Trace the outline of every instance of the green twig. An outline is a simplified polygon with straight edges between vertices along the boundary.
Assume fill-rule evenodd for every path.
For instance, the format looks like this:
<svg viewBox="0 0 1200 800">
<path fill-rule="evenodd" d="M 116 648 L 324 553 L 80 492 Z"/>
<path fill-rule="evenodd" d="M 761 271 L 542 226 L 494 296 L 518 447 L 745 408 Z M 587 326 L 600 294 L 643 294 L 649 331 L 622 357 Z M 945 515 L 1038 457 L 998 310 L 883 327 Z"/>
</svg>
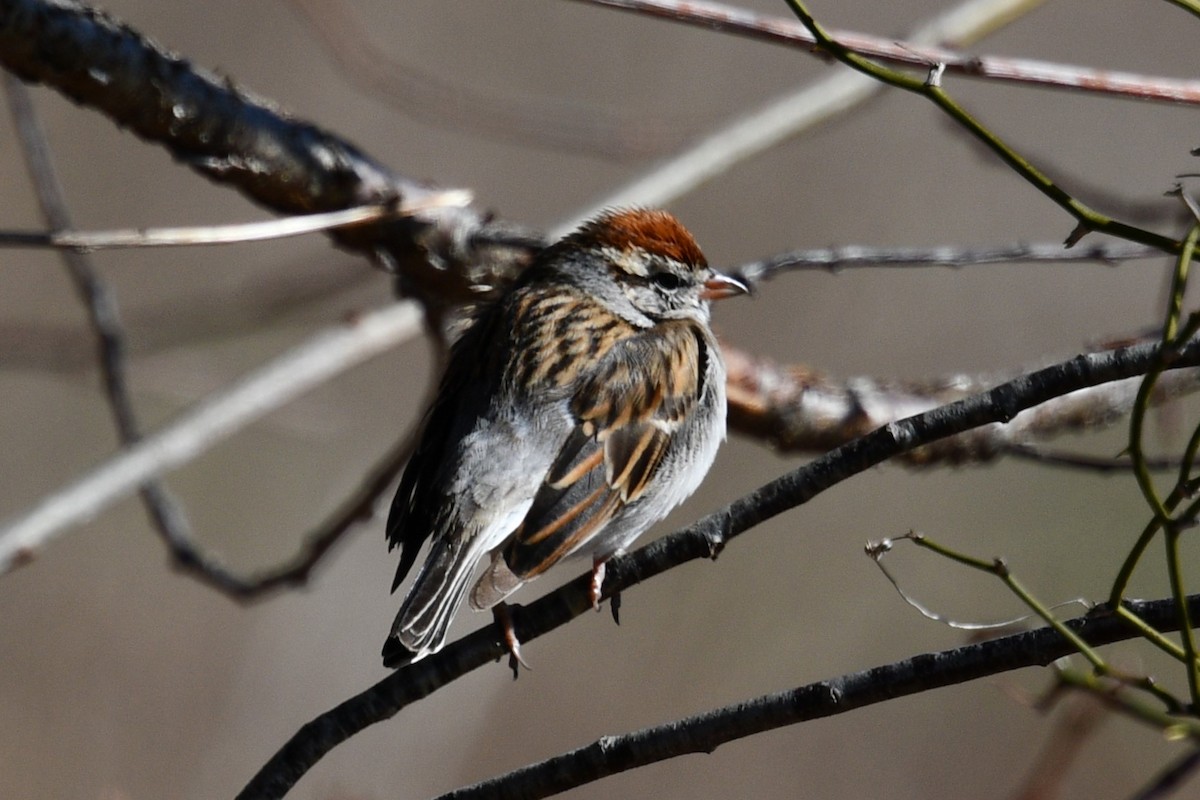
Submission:
<svg viewBox="0 0 1200 800">
<path fill-rule="evenodd" d="M 1173 524 L 1166 532 L 1165 540 L 1167 553 L 1168 574 L 1179 620 L 1182 627 L 1180 633 L 1185 659 L 1190 696 L 1193 709 L 1200 709 L 1200 674 L 1197 667 L 1197 653 L 1194 632 L 1190 629 L 1191 619 L 1187 605 L 1182 567 L 1179 555 L 1179 541 L 1181 530 Z"/>
<path fill-rule="evenodd" d="M 1141 444 L 1145 417 L 1154 385 L 1166 364 L 1168 350 L 1190 336 L 1198 326 L 1197 315 L 1191 314 L 1182 332 L 1178 331 L 1178 324 L 1189 266 L 1200 230 L 1200 224 L 1193 226 L 1184 240 L 1173 277 L 1167 316 L 1163 326 L 1162 349 L 1156 363 L 1145 375 L 1131 414 L 1129 445 L 1128 450 L 1133 466 L 1133 472 L 1140 488 L 1154 512 L 1154 518 L 1144 529 L 1119 570 L 1110 595 L 1110 602 L 1119 605 L 1138 562 L 1156 533 L 1171 520 L 1171 513 L 1187 494 L 1191 468 L 1200 445 L 1200 426 L 1193 434 L 1186 449 L 1179 478 L 1175 488 L 1166 500 L 1160 500 L 1154 487 Z"/>
<path fill-rule="evenodd" d="M 997 575 L 1013 593 L 1038 616 L 1059 633 L 1089 662 L 1096 674 L 1144 692 L 1156 698 L 1167 712 L 1176 713 L 1184 711 L 1184 704 L 1172 694 L 1158 685 L 1151 677 L 1128 675 L 1114 668 L 1080 637 L 1054 616 L 1053 612 L 1024 587 L 1010 571 L 1002 559 L 985 560 L 964 554 L 929 539 L 919 532 L 911 531 L 902 538 L 963 565 Z M 1146 623 L 1124 605 L 1117 605 L 1117 614 L 1128 621 L 1147 639 L 1178 660 L 1186 661 L 1188 657 L 1183 648 Z M 1186 606 L 1182 611 L 1181 622 L 1189 622 Z"/>
<path fill-rule="evenodd" d="M 1197 455 L 1200 450 L 1200 423 L 1194 429 L 1180 461 L 1177 485 L 1183 487 L 1189 486 L 1191 479 L 1191 475 L 1194 469 Z"/>
<path fill-rule="evenodd" d="M 1136 696 L 1123 691 L 1123 684 L 1106 677 L 1080 670 L 1061 669 L 1057 677 L 1063 684 L 1088 691 L 1113 708 L 1163 731 L 1166 736 L 1171 739 L 1188 738 L 1200 741 L 1200 720 L 1181 717 L 1142 701 Z"/>
<path fill-rule="evenodd" d="M 1195 502 L 1182 514 L 1174 519 L 1171 515 L 1180 502 L 1191 493 L 1190 474 L 1200 446 L 1200 426 L 1194 431 L 1185 451 L 1178 482 L 1165 501 L 1158 498 L 1141 445 L 1144 422 L 1154 384 L 1167 364 L 1169 351 L 1188 339 L 1200 326 L 1200 318 L 1193 312 L 1180 332 L 1179 325 L 1188 270 L 1200 232 L 1200 224 L 1195 224 L 1183 241 L 1173 277 L 1167 315 L 1163 325 L 1162 347 L 1155 363 L 1143 378 L 1131 415 L 1128 451 L 1133 465 L 1132 469 L 1140 489 L 1154 512 L 1154 517 L 1145 527 L 1124 561 L 1114 581 L 1109 600 L 1115 606 L 1119 606 L 1136 566 L 1157 532 L 1177 519 L 1192 519 L 1199 509 Z"/>
<path fill-rule="evenodd" d="M 1075 647 L 1082 656 L 1099 672 L 1107 674 L 1111 671 L 1106 662 L 1081 638 L 1067 627 L 1042 603 L 1023 586 L 1010 571 L 1003 559 L 998 558 L 989 560 L 978 558 L 961 553 L 931 540 L 918 532 L 911 532 L 904 536 L 919 546 L 923 547 L 961 564 L 996 575 L 1017 597 L 1039 617 L 1056 630 Z"/>
<path fill-rule="evenodd" d="M 1123 604 L 1113 606 L 1116 610 L 1116 614 L 1124 620 L 1144 638 L 1169 656 L 1181 662 L 1185 660 L 1186 656 L 1181 646 L 1147 623 Z"/>
<path fill-rule="evenodd" d="M 1128 451 L 1132 462 L 1132 470 L 1141 491 L 1151 509 L 1161 524 L 1169 524 L 1170 515 L 1155 487 L 1142 446 L 1144 424 L 1149 405 L 1149 401 L 1171 351 L 1179 343 L 1179 327 L 1190 264 L 1200 232 L 1200 223 L 1193 225 L 1184 240 L 1177 259 L 1170 292 L 1167 312 L 1163 327 L 1160 352 L 1156 362 L 1143 378 L 1131 414 Z"/>
<path fill-rule="evenodd" d="M 810 13 L 802 0 L 787 0 L 789 7 L 806 28 L 813 34 L 818 47 L 848 66 L 888 85 L 924 96 L 990 149 L 1019 175 L 1075 218 L 1079 227 L 1067 239 L 1068 245 L 1073 244 L 1086 232 L 1097 231 L 1158 248 L 1169 253 L 1178 253 L 1182 245 L 1174 239 L 1107 217 L 1073 197 L 973 117 L 940 87 L 942 68 L 933 64 L 928 78 L 923 80 L 878 64 L 844 47 L 831 37 Z"/>
</svg>

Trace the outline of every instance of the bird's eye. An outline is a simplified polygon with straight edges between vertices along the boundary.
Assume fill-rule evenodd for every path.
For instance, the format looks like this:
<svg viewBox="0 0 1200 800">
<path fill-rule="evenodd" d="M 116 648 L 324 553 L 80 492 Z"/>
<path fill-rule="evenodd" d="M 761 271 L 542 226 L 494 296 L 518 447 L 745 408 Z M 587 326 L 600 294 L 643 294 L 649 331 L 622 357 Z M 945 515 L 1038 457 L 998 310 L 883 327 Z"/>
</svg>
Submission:
<svg viewBox="0 0 1200 800">
<path fill-rule="evenodd" d="M 676 290 L 682 287 L 685 282 L 683 278 L 674 273 L 666 271 L 654 272 L 649 276 L 649 280 L 658 287 L 667 290 Z"/>
</svg>

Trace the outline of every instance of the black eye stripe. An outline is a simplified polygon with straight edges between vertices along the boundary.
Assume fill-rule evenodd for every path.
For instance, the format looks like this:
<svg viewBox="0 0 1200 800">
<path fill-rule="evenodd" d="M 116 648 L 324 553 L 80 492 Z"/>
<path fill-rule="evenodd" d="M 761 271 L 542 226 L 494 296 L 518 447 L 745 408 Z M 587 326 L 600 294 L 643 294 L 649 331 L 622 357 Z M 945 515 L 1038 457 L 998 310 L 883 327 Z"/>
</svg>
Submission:
<svg viewBox="0 0 1200 800">
<path fill-rule="evenodd" d="M 654 285 L 667 290 L 675 290 L 685 286 L 685 280 L 677 274 L 666 271 L 659 271 L 651 274 L 648 279 Z"/>
</svg>

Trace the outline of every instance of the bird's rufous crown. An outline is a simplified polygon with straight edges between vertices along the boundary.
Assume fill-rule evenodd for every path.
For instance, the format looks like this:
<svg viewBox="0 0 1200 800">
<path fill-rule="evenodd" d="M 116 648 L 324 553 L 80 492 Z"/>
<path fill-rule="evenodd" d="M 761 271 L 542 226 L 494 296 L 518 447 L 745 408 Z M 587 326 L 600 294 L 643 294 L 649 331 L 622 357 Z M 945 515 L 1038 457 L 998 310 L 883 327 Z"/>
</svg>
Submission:
<svg viewBox="0 0 1200 800">
<path fill-rule="evenodd" d="M 634 209 L 621 209 L 604 213 L 587 223 L 571 236 L 577 243 L 610 248 L 625 252 L 639 249 L 646 252 L 662 256 L 696 268 L 707 266 L 705 257 L 689 231 L 670 213 L 658 210 Z"/>
</svg>

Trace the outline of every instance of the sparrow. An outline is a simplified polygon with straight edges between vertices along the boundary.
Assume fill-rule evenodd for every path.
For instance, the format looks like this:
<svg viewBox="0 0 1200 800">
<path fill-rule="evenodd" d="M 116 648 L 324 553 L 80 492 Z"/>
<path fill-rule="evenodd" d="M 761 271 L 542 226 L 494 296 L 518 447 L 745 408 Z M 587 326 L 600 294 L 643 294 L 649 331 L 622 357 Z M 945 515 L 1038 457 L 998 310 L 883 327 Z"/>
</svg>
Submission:
<svg viewBox="0 0 1200 800">
<path fill-rule="evenodd" d="M 636 538 L 694 492 L 710 468 L 726 429 L 725 367 L 710 325 L 709 302 L 749 291 L 741 281 L 711 269 L 691 234 L 669 212 L 641 209 L 608 210 L 544 250 L 501 296 L 482 307 L 450 352 L 447 366 L 390 510 L 386 528 L 389 549 L 402 548 L 392 592 L 407 576 L 427 540 L 429 551 L 400 608 L 383 650 L 385 666 L 400 666 L 440 650 L 455 613 L 468 593 L 474 609 L 502 608 L 506 597 L 568 555 L 587 554 L 593 558 L 592 602 L 598 608 L 606 561 L 624 551 Z M 510 628 L 510 649 L 519 657 Z M 482 577 L 472 580 L 486 559 Z"/>
</svg>

